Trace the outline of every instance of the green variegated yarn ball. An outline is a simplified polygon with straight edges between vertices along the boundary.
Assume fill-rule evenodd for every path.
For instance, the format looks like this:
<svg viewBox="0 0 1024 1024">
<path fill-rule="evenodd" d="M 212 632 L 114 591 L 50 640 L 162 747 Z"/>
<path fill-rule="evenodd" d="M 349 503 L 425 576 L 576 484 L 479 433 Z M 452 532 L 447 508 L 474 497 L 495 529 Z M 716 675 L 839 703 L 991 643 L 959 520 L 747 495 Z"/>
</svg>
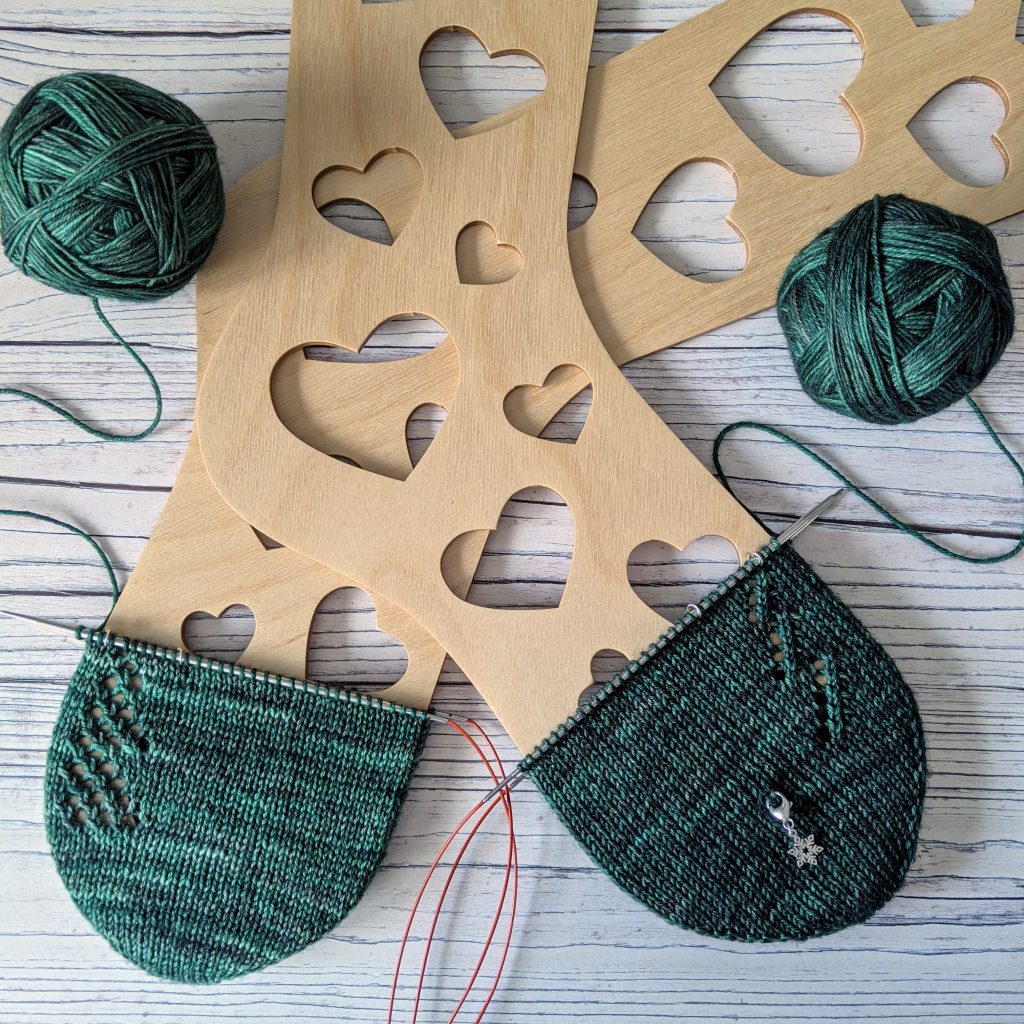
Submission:
<svg viewBox="0 0 1024 1024">
<path fill-rule="evenodd" d="M 214 143 L 204 123 L 189 107 L 172 97 L 130 78 L 100 73 L 76 73 L 49 78 L 29 90 L 7 118 L 0 133 L 0 232 L 6 257 L 25 274 L 59 290 L 95 298 L 156 299 L 176 292 L 194 276 L 213 246 L 224 215 L 224 190 Z"/>
<path fill-rule="evenodd" d="M 942 410 L 971 393 L 985 378 L 1010 342 L 1014 325 L 1014 304 L 993 233 L 984 225 L 934 205 L 899 195 L 877 196 L 850 211 L 818 235 L 793 259 L 780 283 L 776 308 L 802 386 L 816 402 L 837 412 L 875 423 L 906 423 Z"/>
</svg>

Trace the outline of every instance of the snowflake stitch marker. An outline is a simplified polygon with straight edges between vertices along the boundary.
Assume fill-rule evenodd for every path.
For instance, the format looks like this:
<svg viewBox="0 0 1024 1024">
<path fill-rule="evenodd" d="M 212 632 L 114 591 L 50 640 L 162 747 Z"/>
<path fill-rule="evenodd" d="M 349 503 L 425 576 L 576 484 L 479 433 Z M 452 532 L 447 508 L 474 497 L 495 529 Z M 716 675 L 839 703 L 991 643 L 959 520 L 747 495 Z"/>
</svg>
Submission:
<svg viewBox="0 0 1024 1024">
<path fill-rule="evenodd" d="M 819 854 L 823 853 L 823 847 L 816 844 L 814 835 L 802 836 L 797 832 L 794 820 L 790 815 L 791 803 L 781 792 L 773 791 L 766 800 L 766 806 L 771 816 L 780 823 L 790 842 L 788 853 L 794 857 L 798 868 L 805 866 L 813 867 L 817 866 Z"/>
<path fill-rule="evenodd" d="M 789 854 L 796 858 L 798 867 L 808 866 L 813 867 L 817 865 L 817 857 L 824 849 L 820 846 L 815 844 L 814 834 L 802 838 L 795 830 L 789 833 L 791 844 Z"/>
</svg>

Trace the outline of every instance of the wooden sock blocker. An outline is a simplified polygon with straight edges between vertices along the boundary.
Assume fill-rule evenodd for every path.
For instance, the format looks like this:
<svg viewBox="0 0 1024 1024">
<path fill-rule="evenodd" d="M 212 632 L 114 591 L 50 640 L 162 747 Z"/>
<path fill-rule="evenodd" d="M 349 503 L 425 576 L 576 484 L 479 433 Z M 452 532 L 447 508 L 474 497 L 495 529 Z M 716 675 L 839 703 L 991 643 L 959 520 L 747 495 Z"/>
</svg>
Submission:
<svg viewBox="0 0 1024 1024">
<path fill-rule="evenodd" d="M 590 315 L 616 359 L 625 361 L 769 305 L 779 274 L 794 251 L 839 214 L 876 191 L 901 190 L 985 220 L 1006 216 L 1021 206 L 1020 172 L 1009 156 L 1023 151 L 1020 112 L 1006 121 L 997 139 L 1010 169 L 1000 185 L 978 190 L 949 179 L 919 148 L 905 127 L 919 108 L 950 81 L 982 77 L 1009 99 L 1022 96 L 1022 72 L 1010 4 L 983 1 L 957 22 L 918 30 L 897 0 L 842 3 L 831 10 L 857 29 L 865 49 L 864 68 L 844 97 L 864 130 L 864 150 L 851 171 L 829 178 L 803 177 L 767 159 L 738 129 L 707 87 L 727 60 L 766 25 L 800 7 L 789 2 L 749 5 L 730 0 L 591 72 L 576 170 L 594 183 L 600 200 L 592 220 L 570 235 L 573 268 Z M 110 628 L 177 647 L 183 618 L 198 606 L 215 613 L 243 599 L 255 612 L 257 631 L 242 661 L 288 674 L 303 675 L 309 621 L 323 595 L 347 582 L 335 572 L 288 548 L 266 551 L 251 528 L 225 505 L 210 483 L 193 439 L 167 508 L 110 621 Z M 451 340 L 423 358 L 369 367 L 316 363 L 302 359 L 301 345 L 336 340 L 351 348 L 376 324 L 364 319 L 361 333 L 341 334 L 330 328 L 298 340 L 275 374 L 274 403 L 291 430 L 313 445 L 400 479 L 410 471 L 403 427 L 410 410 L 427 401 L 451 409 L 460 366 Z M 737 279 L 708 286 L 674 274 L 630 234 L 638 214 L 663 178 L 682 163 L 704 158 L 725 162 L 739 179 L 739 197 L 730 220 L 747 242 L 751 260 Z M 566 686 L 565 674 L 538 683 L 538 672 L 552 667 L 545 642 L 557 651 L 579 638 L 565 599 L 557 610 L 500 612 L 459 604 L 472 615 L 551 619 L 551 611 L 568 615 L 528 657 L 482 682 L 470 673 L 523 750 L 566 716 L 588 678 L 593 650 L 619 644 L 583 641 Z M 201 375 L 208 352 L 243 292 L 268 241 L 279 169 L 273 160 L 250 174 L 231 192 L 228 220 L 216 253 L 202 273 L 197 301 Z M 369 173 L 336 167 L 317 178 L 316 204 L 344 197 L 364 200 L 383 212 L 397 238 L 418 214 L 419 161 L 389 153 L 359 165 Z M 471 137 L 498 134 L 494 127 L 526 118 L 552 94 L 552 63 L 518 32 L 507 48 L 508 26 L 458 4 L 433 18 L 442 5 L 420 5 L 407 53 L 414 70 L 420 48 L 438 25 L 463 24 L 494 49 L 528 49 L 549 71 L 546 94 L 443 144 L 464 150 Z M 406 644 L 410 669 L 386 697 L 426 707 L 444 652 L 414 620 L 379 597 L 379 588 L 367 581 L 378 602 L 380 624 Z M 555 381 L 507 412 L 527 433 L 536 433 L 587 379 L 570 359 Z M 447 573 L 457 591 L 464 593 L 495 515 L 468 535 L 460 563 Z M 623 608 L 638 603 L 624 582 L 627 552 L 617 565 L 595 559 Z M 650 534 L 684 547 L 684 501 Z M 497 666 L 511 637 L 508 626 L 483 624 Z M 648 613 L 626 653 L 634 654 L 661 630 L 660 620 Z M 351 272 L 374 243 L 347 237 L 352 254 L 336 264 Z M 485 274 L 495 239 L 483 232 L 464 235 L 472 244 L 491 241 L 473 257 Z M 557 485 L 576 516 L 577 549 L 567 589 L 579 580 L 581 510 Z M 553 222 L 563 227 L 568 171 L 553 187 L 559 202 Z M 530 316 L 506 341 L 529 338 L 538 321 Z M 726 526 L 705 515 L 700 533 L 727 534 Z M 362 127 L 329 132 L 329 139 L 363 138 Z M 590 334 L 569 311 L 562 316 L 581 337 Z M 512 283 L 454 287 L 499 292 Z M 531 250 L 501 224 L 498 237 Z M 310 212 L 314 205 L 300 179 L 295 188 Z M 679 146 L 666 145 L 667 129 L 678 125 Z M 703 495 L 720 496 L 700 469 Z M 447 133 L 427 104 L 421 118 L 435 117 L 434 134 Z M 406 5 L 370 5 L 355 17 Z M 442 247 L 421 235 L 437 262 Z M 367 88 L 354 71 L 353 93 Z M 426 457 L 432 460 L 449 422 Z M 566 447 L 533 439 L 542 449 Z M 333 531 L 346 544 L 346 525 Z M 399 305 L 381 317 L 412 310 Z M 277 482 L 267 497 L 281 500 Z M 498 511 L 508 494 L 494 494 Z M 390 50 L 380 68 L 398 59 Z M 580 440 L 595 434 L 591 421 Z"/>
</svg>

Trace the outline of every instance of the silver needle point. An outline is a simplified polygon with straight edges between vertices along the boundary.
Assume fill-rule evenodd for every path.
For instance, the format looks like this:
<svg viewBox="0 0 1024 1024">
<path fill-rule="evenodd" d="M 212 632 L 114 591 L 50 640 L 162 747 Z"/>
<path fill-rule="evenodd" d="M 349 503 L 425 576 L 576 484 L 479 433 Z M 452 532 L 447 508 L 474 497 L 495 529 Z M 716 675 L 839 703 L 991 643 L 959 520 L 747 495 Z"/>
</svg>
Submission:
<svg viewBox="0 0 1024 1024">
<path fill-rule="evenodd" d="M 28 623 L 42 629 L 63 635 L 69 636 L 76 639 L 80 639 L 75 629 L 55 623 L 10 611 L 4 609 L 0 609 L 0 613 L 14 619 Z"/>
<path fill-rule="evenodd" d="M 838 499 L 845 492 L 845 488 L 840 488 L 817 505 L 793 524 L 777 538 L 778 545 L 782 546 L 790 542 L 828 510 Z M 523 767 L 519 766 L 487 793 L 482 802 L 487 803 L 500 793 L 504 788 L 512 788 L 521 781 L 525 773 Z"/>
<path fill-rule="evenodd" d="M 777 543 L 782 546 L 790 542 L 828 510 L 845 491 L 845 488 L 840 488 L 795 522 L 777 538 Z"/>
</svg>

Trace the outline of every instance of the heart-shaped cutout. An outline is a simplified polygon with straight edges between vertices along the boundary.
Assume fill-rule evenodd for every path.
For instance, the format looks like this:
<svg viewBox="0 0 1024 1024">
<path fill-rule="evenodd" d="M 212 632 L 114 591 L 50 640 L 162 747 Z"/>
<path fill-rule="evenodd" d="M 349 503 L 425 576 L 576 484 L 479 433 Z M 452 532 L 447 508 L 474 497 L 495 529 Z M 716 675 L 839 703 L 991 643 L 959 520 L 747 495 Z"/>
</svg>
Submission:
<svg viewBox="0 0 1024 1024">
<path fill-rule="evenodd" d="M 433 34 L 420 55 L 420 69 L 423 86 L 439 117 L 456 139 L 509 122 L 509 118 L 520 115 L 528 103 L 544 92 L 546 76 L 537 59 L 516 46 L 490 52 L 468 28 L 452 27 Z"/>
<path fill-rule="evenodd" d="M 468 225 L 461 230 L 456 241 L 456 261 L 460 283 L 474 285 L 488 285 L 499 284 L 512 279 L 519 273 L 523 265 L 523 258 L 520 250 L 513 245 L 500 241 L 492 225 L 478 221 Z"/>
<path fill-rule="evenodd" d="M 997 143 L 996 133 L 1006 117 L 1006 109 L 999 93 L 984 81 L 957 81 L 945 87 L 923 105 L 906 127 L 931 160 L 944 172 L 955 180 L 974 187 L 985 187 L 1002 182 L 1007 170 L 1006 156 Z"/>
<path fill-rule="evenodd" d="M 562 364 L 551 371 L 541 385 L 531 384 L 521 385 L 513 389 L 506 395 L 503 405 L 505 416 L 513 427 L 531 436 L 563 443 L 577 443 L 588 420 L 592 404 L 593 391 L 590 379 L 585 370 L 573 364 Z"/>
<path fill-rule="evenodd" d="M 423 187 L 423 173 L 420 164 L 412 154 L 404 150 L 396 149 L 382 152 L 373 157 L 362 170 L 340 164 L 326 169 L 315 178 L 312 192 L 314 204 L 324 217 L 335 226 L 368 240 L 390 245 L 410 222 L 418 205 Z"/>
<path fill-rule="evenodd" d="M 727 280 L 739 274 L 746 264 L 747 252 L 743 239 L 727 220 L 737 196 L 736 182 L 731 173 L 714 160 L 700 160 L 686 163 L 668 175 L 653 193 L 633 228 L 633 234 L 658 259 L 679 273 L 705 283 Z"/>
<path fill-rule="evenodd" d="M 252 640 L 256 626 L 255 617 L 251 609 L 243 604 L 233 604 L 217 615 L 202 611 L 193 612 L 184 620 L 181 630 L 183 646 L 195 656 L 217 660 L 227 663 L 235 663 L 242 656 Z"/>
<path fill-rule="evenodd" d="M 714 585 L 736 570 L 737 554 L 731 543 L 721 537 L 709 535 L 694 540 L 681 551 L 670 544 L 656 540 L 645 542 L 634 549 L 628 561 L 627 574 L 631 588 L 645 604 L 668 621 L 675 622 L 686 614 L 687 606 L 702 599 Z"/>
<path fill-rule="evenodd" d="M 827 14 L 806 13 L 782 18 L 766 27 L 737 52 L 711 83 L 712 91 L 739 129 L 768 157 L 793 172 L 813 176 L 827 176 L 845 171 L 855 163 L 860 150 L 861 138 L 858 124 L 840 99 L 842 91 L 851 83 L 861 67 L 862 51 L 858 38 L 847 24 Z"/>
<path fill-rule="evenodd" d="M 459 367 L 458 352 L 442 326 L 427 316 L 404 315 L 388 319 L 378 326 L 356 352 L 338 345 L 309 346 L 289 352 L 276 364 L 270 384 L 274 407 L 285 428 L 305 443 L 327 455 L 341 457 L 366 471 L 404 481 L 414 468 L 409 440 L 410 421 L 423 405 L 447 406 L 450 402 Z M 424 445 L 417 451 L 420 458 L 426 449 Z"/>
<path fill-rule="evenodd" d="M 558 608 L 567 581 L 574 547 L 574 525 L 571 511 L 560 496 L 548 488 L 530 487 L 515 493 L 506 503 L 494 528 L 490 530 L 473 572 L 473 556 L 480 551 L 481 531 L 472 531 L 455 538 L 444 552 L 441 569 L 445 581 L 454 594 L 474 605 L 507 610 Z M 472 579 L 467 593 L 466 581 Z"/>
<path fill-rule="evenodd" d="M 580 693 L 578 706 L 582 706 L 587 703 L 610 682 L 629 666 L 629 658 L 620 652 L 612 649 L 603 649 L 594 655 L 591 662 L 591 672 L 593 681 Z"/>
<path fill-rule="evenodd" d="M 399 681 L 407 671 L 408 655 L 405 646 L 392 635 L 378 627 L 376 604 L 367 592 L 358 587 L 342 587 L 326 595 L 318 605 L 311 624 L 307 649 L 307 678 L 357 692 L 372 692 L 384 689 Z"/>
</svg>

